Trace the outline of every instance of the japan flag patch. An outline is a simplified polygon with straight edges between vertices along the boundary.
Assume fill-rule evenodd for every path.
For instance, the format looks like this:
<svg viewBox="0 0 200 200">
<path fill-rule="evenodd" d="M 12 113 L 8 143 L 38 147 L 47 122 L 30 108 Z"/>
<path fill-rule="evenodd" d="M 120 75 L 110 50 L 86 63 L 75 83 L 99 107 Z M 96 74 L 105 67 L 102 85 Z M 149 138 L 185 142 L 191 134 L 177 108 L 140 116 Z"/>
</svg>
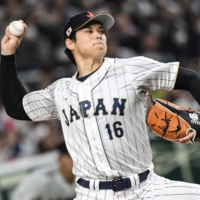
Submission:
<svg viewBox="0 0 200 200">
<path fill-rule="evenodd" d="M 71 35 L 72 29 L 70 26 L 66 32 L 66 33 L 69 38 L 70 33 Z"/>
</svg>

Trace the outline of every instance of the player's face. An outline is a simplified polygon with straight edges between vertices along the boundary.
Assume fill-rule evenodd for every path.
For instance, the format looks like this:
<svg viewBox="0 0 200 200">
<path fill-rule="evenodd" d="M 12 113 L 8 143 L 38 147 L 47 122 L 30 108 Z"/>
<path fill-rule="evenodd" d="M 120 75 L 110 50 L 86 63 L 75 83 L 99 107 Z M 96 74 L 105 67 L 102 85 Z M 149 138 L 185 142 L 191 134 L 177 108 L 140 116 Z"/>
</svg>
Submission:
<svg viewBox="0 0 200 200">
<path fill-rule="evenodd" d="M 103 58 L 106 53 L 107 50 L 106 37 L 104 33 L 104 29 L 100 23 L 96 22 L 90 22 L 92 23 L 88 23 L 85 27 L 81 29 L 76 32 L 76 41 L 74 44 L 74 55 L 78 55 L 83 57 L 84 58 L 101 58 L 99 59 Z"/>
</svg>

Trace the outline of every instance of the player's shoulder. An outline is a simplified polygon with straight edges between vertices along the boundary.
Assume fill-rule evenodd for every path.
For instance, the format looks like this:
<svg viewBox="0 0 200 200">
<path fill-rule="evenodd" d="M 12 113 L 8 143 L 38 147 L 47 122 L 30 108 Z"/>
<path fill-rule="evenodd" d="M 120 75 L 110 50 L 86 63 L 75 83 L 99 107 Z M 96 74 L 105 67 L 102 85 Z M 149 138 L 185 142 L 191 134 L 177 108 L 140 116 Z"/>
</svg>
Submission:
<svg viewBox="0 0 200 200">
<path fill-rule="evenodd" d="M 116 62 L 114 63 L 118 64 L 122 64 L 121 63 L 125 64 L 138 63 L 153 63 L 158 62 L 150 58 L 143 56 L 134 56 L 136 57 L 124 58 L 116 58 Z"/>
<path fill-rule="evenodd" d="M 55 81 L 57 83 L 70 83 L 71 81 L 71 77 L 66 77 L 68 78 L 61 78 Z"/>
<path fill-rule="evenodd" d="M 62 78 L 60 79 L 59 79 L 55 81 L 48 87 L 53 88 L 54 88 L 54 89 L 59 87 L 63 87 L 62 86 L 66 88 L 67 87 L 69 86 L 71 82 L 71 78 Z"/>
</svg>

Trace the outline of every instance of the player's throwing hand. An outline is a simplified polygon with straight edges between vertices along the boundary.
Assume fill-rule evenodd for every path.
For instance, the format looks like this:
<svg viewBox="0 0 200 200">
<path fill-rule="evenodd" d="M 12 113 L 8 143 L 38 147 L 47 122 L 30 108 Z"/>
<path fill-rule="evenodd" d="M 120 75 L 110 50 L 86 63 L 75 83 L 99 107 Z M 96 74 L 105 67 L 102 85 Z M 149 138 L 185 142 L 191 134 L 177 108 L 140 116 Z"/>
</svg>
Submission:
<svg viewBox="0 0 200 200">
<path fill-rule="evenodd" d="M 11 55 L 15 53 L 21 42 L 26 33 L 27 33 L 28 29 L 26 24 L 21 20 L 19 20 L 23 23 L 24 27 L 24 33 L 19 37 L 12 35 L 9 31 L 8 26 L 6 27 L 5 34 L 1 42 L 1 54 L 4 55 Z"/>
</svg>

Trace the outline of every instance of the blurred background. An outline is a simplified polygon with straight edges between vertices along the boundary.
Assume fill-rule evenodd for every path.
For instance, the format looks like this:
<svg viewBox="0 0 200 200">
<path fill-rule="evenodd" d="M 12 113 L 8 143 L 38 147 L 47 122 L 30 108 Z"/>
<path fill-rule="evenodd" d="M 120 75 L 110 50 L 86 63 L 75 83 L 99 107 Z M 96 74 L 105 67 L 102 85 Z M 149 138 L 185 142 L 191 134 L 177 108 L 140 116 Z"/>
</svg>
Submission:
<svg viewBox="0 0 200 200">
<path fill-rule="evenodd" d="M 28 26 L 28 32 L 23 41 L 16 54 L 18 73 L 21 80 L 28 91 L 31 91 L 44 88 L 59 78 L 66 77 L 70 77 L 76 72 L 76 67 L 68 59 L 64 52 L 65 47 L 62 35 L 62 30 L 69 17 L 80 12 L 88 10 L 94 13 L 102 12 L 111 14 L 115 19 L 115 24 L 113 28 L 107 32 L 108 44 L 108 51 L 106 56 L 125 58 L 141 55 L 164 62 L 180 61 L 180 66 L 200 72 L 200 0 L 42 0 L 0 0 L 0 36 L 3 37 L 5 29 L 11 21 L 22 19 Z M 58 143 L 63 140 L 63 136 L 59 122 L 54 120 L 49 122 L 35 123 L 15 120 L 8 117 L 1 102 L 0 104 L 0 200 L 9 200 L 9 194 L 24 177 L 33 170 L 44 165 L 48 165 L 56 161 L 55 148 Z M 150 132 L 150 138 L 154 157 L 155 171 L 161 175 L 176 180 L 182 180 L 200 184 L 200 162 L 199 145 L 183 145 L 175 144 L 158 139 Z M 175 91 L 170 92 L 153 92 L 153 98 L 163 98 L 184 107 L 189 107 L 200 111 L 200 107 L 189 93 L 184 91 Z"/>
</svg>

